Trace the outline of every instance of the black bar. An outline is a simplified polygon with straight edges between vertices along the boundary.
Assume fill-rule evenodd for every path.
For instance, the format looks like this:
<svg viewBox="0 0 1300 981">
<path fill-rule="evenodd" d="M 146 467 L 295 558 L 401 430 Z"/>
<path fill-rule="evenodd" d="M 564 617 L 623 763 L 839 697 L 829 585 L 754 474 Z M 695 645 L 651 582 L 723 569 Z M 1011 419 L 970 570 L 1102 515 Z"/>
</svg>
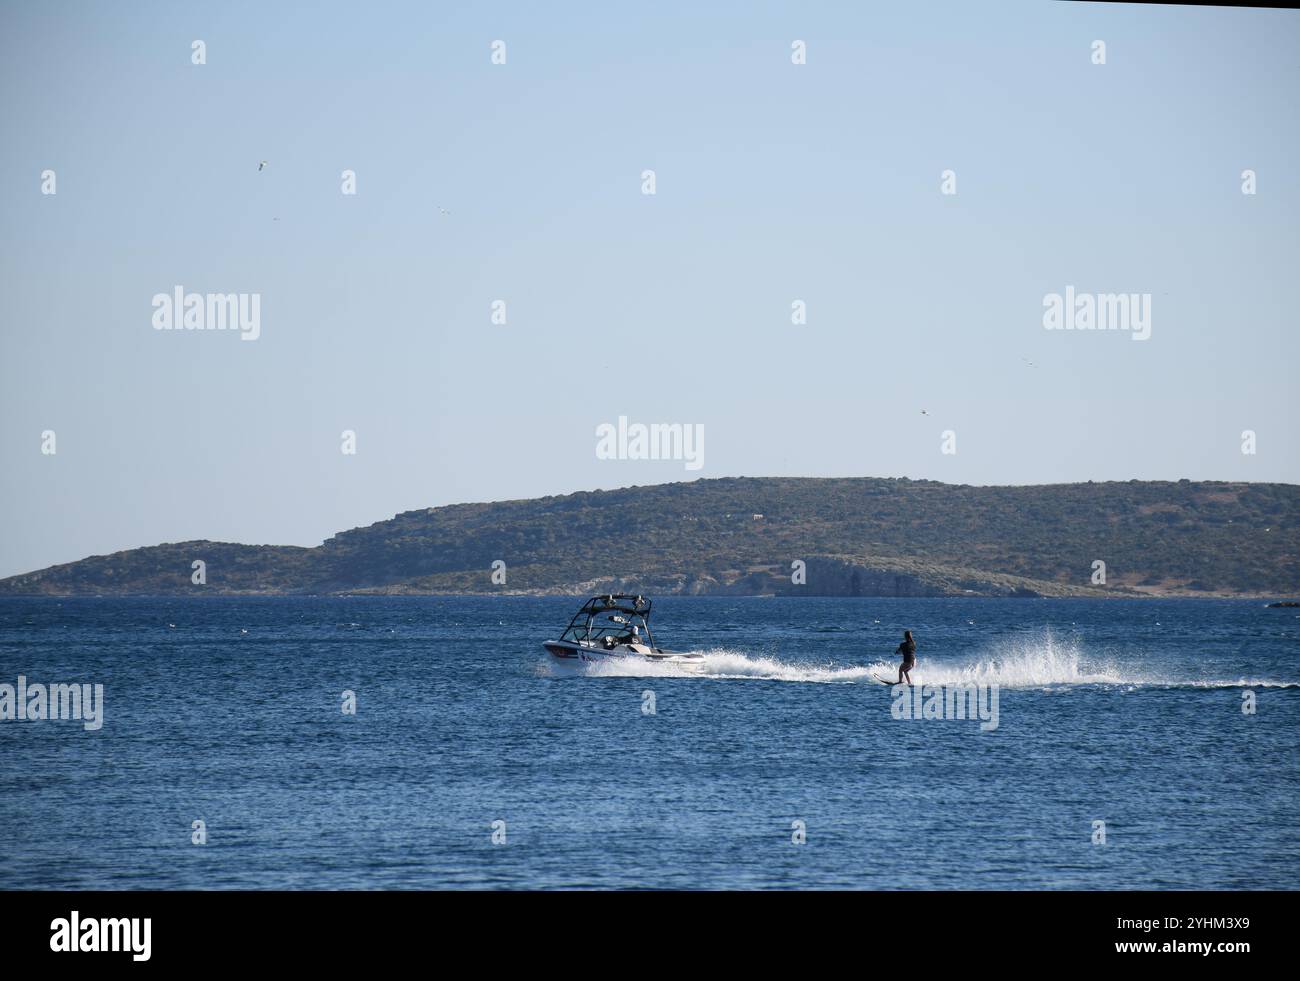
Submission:
<svg viewBox="0 0 1300 981">
<path fill-rule="evenodd" d="M 773 956 L 876 958 L 894 953 L 927 970 L 938 964 L 992 965 L 1171 964 L 1204 963 L 1220 970 L 1272 962 L 1291 949 L 1282 936 L 1293 918 L 1294 893 L 1132 892 L 1104 893 L 1060 892 L 860 893 L 570 892 L 0 892 L 0 956 L 7 968 L 26 963 L 45 968 L 102 969 L 285 967 L 399 967 L 419 955 L 431 967 L 464 957 L 488 971 L 501 955 L 538 957 L 537 966 L 569 958 L 590 965 L 594 955 L 679 964 L 686 943 L 710 962 L 765 962 Z M 89 918 L 150 920 L 148 960 L 136 960 L 134 952 L 51 951 L 55 920 L 70 920 L 75 909 L 83 928 Z M 1154 949 L 1120 948 L 1120 944 L 1154 945 Z M 1244 945 L 1240 950 L 1217 949 L 1221 944 Z M 1208 953 L 1189 945 L 1214 944 Z"/>
</svg>

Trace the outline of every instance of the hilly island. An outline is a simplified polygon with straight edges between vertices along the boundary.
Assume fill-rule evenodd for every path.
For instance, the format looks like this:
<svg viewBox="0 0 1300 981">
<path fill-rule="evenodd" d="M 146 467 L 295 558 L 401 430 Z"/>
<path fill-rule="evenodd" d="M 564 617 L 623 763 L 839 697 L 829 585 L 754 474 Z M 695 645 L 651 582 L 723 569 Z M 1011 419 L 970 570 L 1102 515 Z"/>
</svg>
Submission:
<svg viewBox="0 0 1300 981">
<path fill-rule="evenodd" d="M 528 500 L 456 505 L 405 512 L 385 521 L 339 533 L 315 547 L 238 544 L 206 541 L 161 544 L 98 556 L 0 580 L 0 594 L 44 595 L 586 593 L 615 590 L 691 594 L 862 596 L 1213 596 L 1294 597 L 1300 590 L 1297 538 L 1300 485 L 1260 483 L 1131 481 L 1029 486 L 967 486 L 900 478 L 745 478 L 741 477 L 574 493 Z M 191 582 L 195 561 L 204 562 L 205 584 Z"/>
</svg>

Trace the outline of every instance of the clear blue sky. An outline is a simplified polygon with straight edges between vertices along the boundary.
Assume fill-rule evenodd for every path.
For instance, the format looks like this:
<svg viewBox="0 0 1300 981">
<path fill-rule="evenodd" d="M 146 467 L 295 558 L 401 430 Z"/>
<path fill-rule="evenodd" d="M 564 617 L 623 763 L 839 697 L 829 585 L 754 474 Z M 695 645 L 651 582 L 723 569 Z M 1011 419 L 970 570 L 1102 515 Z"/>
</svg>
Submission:
<svg viewBox="0 0 1300 981">
<path fill-rule="evenodd" d="M 1300 481 L 1298 354 L 1300 13 L 1281 11 L 1002 2 L 934 4 L 783 3 L 517 4 L 8 4 L 0 8 L 0 317 L 0 576 L 137 545 L 199 538 L 303 545 L 411 508 L 726 475 L 900 476 L 989 485 L 1130 478 Z M 150 298 L 179 284 L 196 292 L 260 292 L 262 338 L 152 330 Z M 1152 294 L 1152 337 L 1044 331 L 1042 296 L 1065 289 Z M 704 425 L 705 466 L 596 459 L 595 427 L 618 419 Z M 507 300 L 508 326 L 488 322 L 494 299 Z M 957 172 L 957 196 L 939 194 L 941 170 Z M 357 455 L 339 453 L 341 430 L 357 431 Z M 792 40 L 808 41 L 808 64 L 790 64 Z M 792 300 L 807 301 L 809 324 L 790 324 Z M 1240 194 L 1240 172 L 1258 172 L 1258 194 Z M 340 194 L 342 170 L 356 170 L 359 194 Z M 1241 430 L 1258 432 L 1258 454 L 1240 453 Z M 207 65 L 190 64 L 192 40 L 207 42 Z M 942 430 L 957 431 L 957 455 L 940 453 Z M 657 171 L 657 195 L 639 193 L 645 168 Z M 40 194 L 40 173 L 57 172 L 57 195 Z M 490 64 L 492 40 L 507 42 L 507 64 Z M 1093 40 L 1107 42 L 1107 65 L 1090 63 Z M 40 453 L 45 429 L 57 432 L 57 455 Z"/>
</svg>

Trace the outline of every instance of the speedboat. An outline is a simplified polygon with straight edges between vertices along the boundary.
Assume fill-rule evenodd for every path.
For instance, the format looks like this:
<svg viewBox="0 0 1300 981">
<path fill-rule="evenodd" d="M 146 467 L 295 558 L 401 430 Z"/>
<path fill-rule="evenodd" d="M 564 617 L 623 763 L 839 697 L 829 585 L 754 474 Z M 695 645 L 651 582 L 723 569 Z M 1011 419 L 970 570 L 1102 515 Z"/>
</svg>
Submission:
<svg viewBox="0 0 1300 981">
<path fill-rule="evenodd" d="M 669 651 L 655 646 L 648 623 L 652 604 L 650 598 L 626 594 L 608 594 L 593 597 L 582 606 L 558 640 L 543 643 L 555 664 L 570 668 L 610 661 L 671 665 L 688 669 L 701 667 L 704 660 L 703 654 Z"/>
</svg>

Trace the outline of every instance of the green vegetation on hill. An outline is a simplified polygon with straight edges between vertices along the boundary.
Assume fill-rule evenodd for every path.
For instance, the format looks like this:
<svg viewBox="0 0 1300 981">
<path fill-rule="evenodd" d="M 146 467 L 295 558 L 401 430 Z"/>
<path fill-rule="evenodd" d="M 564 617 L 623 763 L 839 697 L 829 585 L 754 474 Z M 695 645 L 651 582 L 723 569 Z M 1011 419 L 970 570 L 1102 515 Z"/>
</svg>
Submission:
<svg viewBox="0 0 1300 981">
<path fill-rule="evenodd" d="M 96 557 L 0 581 L 0 592 L 64 594 L 173 594 L 199 591 L 259 593 L 420 592 L 584 592 L 621 587 L 650 591 L 896 595 L 1094 595 L 1098 594 L 1295 595 L 1299 590 L 1296 534 L 1300 486 L 1280 484 L 1139 481 L 1015 487 L 979 487 L 897 479 L 728 478 L 415 511 L 337 535 L 315 548 L 251 546 L 204 542 L 161 545 Z M 191 561 L 207 563 L 207 586 L 191 585 Z M 790 584 L 792 561 L 808 564 L 807 586 Z M 490 567 L 496 559 L 506 562 L 507 583 L 493 586 Z M 1106 562 L 1106 587 L 1091 585 L 1094 559 Z"/>
</svg>

